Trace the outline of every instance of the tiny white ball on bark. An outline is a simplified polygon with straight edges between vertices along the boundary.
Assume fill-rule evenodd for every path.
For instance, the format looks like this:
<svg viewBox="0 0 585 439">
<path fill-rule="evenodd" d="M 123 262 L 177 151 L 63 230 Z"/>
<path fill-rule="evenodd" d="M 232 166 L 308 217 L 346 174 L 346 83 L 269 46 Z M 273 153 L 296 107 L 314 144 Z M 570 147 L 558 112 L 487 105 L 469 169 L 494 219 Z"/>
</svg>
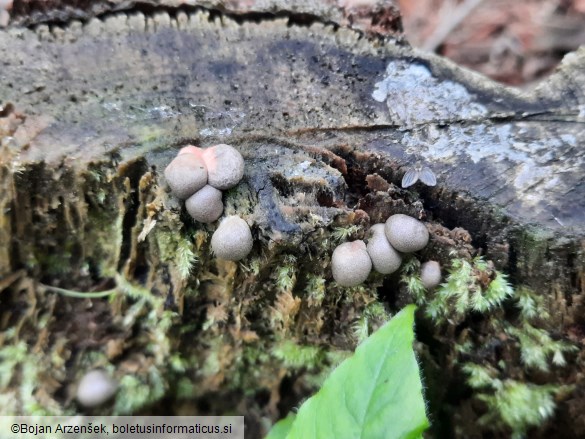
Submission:
<svg viewBox="0 0 585 439">
<path fill-rule="evenodd" d="M 118 388 L 118 383 L 113 379 L 103 370 L 92 370 L 84 375 L 80 381 L 77 390 L 76 398 L 79 403 L 85 407 L 89 408 L 96 407 L 104 403 L 114 396 Z"/>
<path fill-rule="evenodd" d="M 421 270 L 420 277 L 423 284 L 425 288 L 430 289 L 434 288 L 440 284 L 442 278 L 440 264 L 436 261 L 429 261 L 421 264 Z"/>
</svg>

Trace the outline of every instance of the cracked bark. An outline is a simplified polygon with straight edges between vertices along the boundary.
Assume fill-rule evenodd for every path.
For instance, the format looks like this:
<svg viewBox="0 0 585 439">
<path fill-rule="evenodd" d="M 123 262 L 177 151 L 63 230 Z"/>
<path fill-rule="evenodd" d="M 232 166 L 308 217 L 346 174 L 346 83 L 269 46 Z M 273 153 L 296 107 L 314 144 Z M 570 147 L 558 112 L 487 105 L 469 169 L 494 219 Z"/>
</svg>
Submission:
<svg viewBox="0 0 585 439">
<path fill-rule="evenodd" d="M 246 330 L 267 343 L 279 334 L 261 314 L 275 304 L 274 267 L 283 263 L 283 255 L 301 252 L 322 264 L 300 261 L 292 296 L 300 296 L 311 275 L 329 280 L 329 249 L 322 246 L 335 226 L 351 224 L 366 226 L 393 213 L 407 213 L 450 228 L 461 227 L 471 232 L 474 247 L 510 275 L 515 284 L 527 285 L 548 299 L 558 337 L 582 328 L 585 285 L 583 174 L 585 51 L 569 55 L 557 73 L 534 91 L 525 93 L 497 85 L 439 58 L 417 52 L 399 40 L 377 36 L 368 39 L 359 31 L 325 22 L 350 20 L 343 10 L 332 8 L 277 13 L 278 3 L 264 9 L 212 11 L 201 8 L 155 8 L 112 13 L 122 5 L 104 4 L 97 19 L 89 7 L 27 14 L 15 6 L 14 13 L 24 23 L 54 21 L 30 29 L 13 27 L 0 33 L 1 95 L 5 109 L 3 131 L 0 239 L 0 275 L 7 280 L 5 328 L 22 318 L 23 294 L 35 295 L 38 309 L 49 309 L 46 296 L 34 288 L 36 281 L 83 291 L 103 286 L 118 273 L 165 299 L 166 307 L 180 312 L 180 325 L 195 325 L 189 337 L 201 337 L 201 345 L 186 347 L 185 336 L 171 335 L 172 346 L 205 362 L 211 338 L 237 332 L 231 346 L 241 350 Z M 259 270 L 255 276 L 236 266 L 217 264 L 208 254 L 206 240 L 195 238 L 197 231 L 211 232 L 215 228 L 193 224 L 166 191 L 161 171 L 184 143 L 211 145 L 220 141 L 240 148 L 248 165 L 243 183 L 225 196 L 226 211 L 253 219 Z M 304 342 L 352 348 L 348 327 L 364 304 L 340 305 L 332 299 L 319 311 L 305 305 L 295 324 L 282 323 L 281 330 Z M 219 400 L 210 406 L 218 412 L 246 404 L 249 418 L 277 417 L 278 388 L 288 389 L 279 366 L 270 365 L 274 381 L 257 383 L 252 401 L 241 393 L 244 384 L 222 387 L 225 377 L 194 378 L 212 397 L 199 394 L 195 401 Z M 83 355 L 100 343 L 129 338 L 114 321 L 118 310 L 109 310 L 113 320 L 98 320 L 100 336 L 87 345 L 70 339 L 66 344 L 73 366 L 60 380 L 60 388 L 69 389 L 80 374 Z M 189 278 L 183 279 L 172 260 L 163 258 L 157 239 L 159 230 L 190 237 L 200 260 Z M 433 169 L 440 183 L 434 188 L 419 187 L 415 196 L 393 187 L 385 196 L 368 186 L 374 173 L 397 187 L 406 168 L 420 160 Z M 212 306 L 225 306 L 230 317 L 207 334 L 202 328 Z M 59 298 L 66 310 L 51 318 L 53 332 L 65 334 L 63 320 L 82 307 Z M 371 282 L 391 305 L 397 279 L 383 284 L 378 278 Z M 141 344 L 109 358 L 124 371 Z M 423 256 L 435 256 L 447 263 L 449 245 L 437 241 Z M 233 374 L 250 368 L 222 350 L 222 361 Z M 583 405 L 577 395 L 558 410 L 561 419 Z M 303 388 L 281 397 L 280 411 L 296 404 Z M 582 390 L 580 360 L 565 380 Z M 152 220 L 157 222 L 143 242 L 137 236 Z M 566 430 L 585 431 L 576 418 Z M 62 405 L 72 403 L 66 397 L 54 396 Z M 25 273 L 17 283 L 10 273 Z M 23 288 L 24 277 L 33 284 Z M 71 19 L 82 15 L 84 23 Z"/>
</svg>

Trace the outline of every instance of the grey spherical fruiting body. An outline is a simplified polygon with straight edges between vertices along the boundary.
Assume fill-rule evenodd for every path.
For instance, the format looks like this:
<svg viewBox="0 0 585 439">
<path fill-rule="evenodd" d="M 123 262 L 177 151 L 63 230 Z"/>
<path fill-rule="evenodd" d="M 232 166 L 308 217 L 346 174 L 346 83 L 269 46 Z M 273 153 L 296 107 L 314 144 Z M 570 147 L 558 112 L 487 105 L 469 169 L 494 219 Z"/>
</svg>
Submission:
<svg viewBox="0 0 585 439">
<path fill-rule="evenodd" d="M 367 250 L 375 270 L 382 274 L 390 274 L 398 270 L 402 262 L 402 257 L 400 253 L 391 246 L 385 234 L 385 224 L 375 224 L 370 229 L 371 236 L 367 245 Z"/>
<path fill-rule="evenodd" d="M 206 164 L 208 172 L 208 183 L 215 188 L 222 190 L 228 189 L 237 185 L 242 178 L 244 173 L 244 160 L 240 153 L 234 148 L 225 144 L 220 144 L 203 150 L 202 157 Z"/>
<path fill-rule="evenodd" d="M 180 199 L 186 199 L 202 188 L 207 184 L 208 173 L 205 163 L 199 155 L 186 153 L 176 156 L 165 169 L 164 174 L 173 194 Z"/>
<path fill-rule="evenodd" d="M 214 253 L 218 258 L 227 260 L 236 261 L 243 259 L 249 254 L 253 246 L 253 240 L 250 228 L 246 221 L 237 216 L 229 216 L 222 221 L 217 229 L 214 233 L 211 240 L 211 246 Z"/>
<path fill-rule="evenodd" d="M 434 288 L 440 284 L 441 280 L 441 271 L 440 264 L 436 261 L 429 261 L 421 264 L 421 271 L 420 276 L 422 283 L 425 288 L 430 289 Z"/>
<path fill-rule="evenodd" d="M 209 185 L 206 185 L 187 199 L 185 205 L 188 212 L 194 220 L 204 223 L 211 223 L 217 220 L 223 212 L 222 193 L 221 191 Z"/>
<path fill-rule="evenodd" d="M 411 253 L 422 249 L 428 244 L 429 238 L 429 233 L 424 223 L 412 217 L 401 214 L 397 214 L 389 217 L 385 224 L 385 234 L 390 244 L 398 251 L 406 253 Z"/>
<path fill-rule="evenodd" d="M 337 246 L 332 255 L 331 264 L 333 277 L 340 286 L 347 287 L 357 286 L 366 280 L 372 268 L 372 262 L 366 249 L 366 244 L 360 240 L 347 242 Z"/>
<path fill-rule="evenodd" d="M 113 379 L 103 370 L 94 370 L 85 374 L 80 381 L 77 389 L 76 398 L 79 403 L 85 407 L 89 408 L 96 407 L 104 403 L 114 396 L 118 388 L 118 383 Z"/>
</svg>

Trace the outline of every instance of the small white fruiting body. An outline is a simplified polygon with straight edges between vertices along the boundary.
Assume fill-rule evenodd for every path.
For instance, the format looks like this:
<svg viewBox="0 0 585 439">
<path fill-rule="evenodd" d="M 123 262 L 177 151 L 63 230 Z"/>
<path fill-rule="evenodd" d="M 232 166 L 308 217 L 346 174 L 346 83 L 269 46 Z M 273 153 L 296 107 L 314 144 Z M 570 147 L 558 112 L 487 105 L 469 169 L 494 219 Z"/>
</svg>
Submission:
<svg viewBox="0 0 585 439">
<path fill-rule="evenodd" d="M 185 202 L 186 209 L 194 220 L 204 223 L 211 223 L 217 220 L 223 212 L 222 193 L 221 191 L 209 185 L 206 185 L 187 199 Z"/>
<path fill-rule="evenodd" d="M 77 390 L 76 398 L 79 403 L 85 407 L 89 408 L 96 407 L 104 403 L 114 396 L 118 388 L 118 383 L 113 379 L 103 370 L 94 370 L 85 374 L 80 381 Z"/>
<path fill-rule="evenodd" d="M 214 233 L 211 239 L 211 246 L 214 253 L 218 258 L 227 260 L 236 261 L 243 259 L 249 254 L 253 246 L 253 240 L 250 228 L 246 221 L 237 216 L 229 216 L 224 219 Z"/>
<path fill-rule="evenodd" d="M 208 173 L 208 184 L 218 189 L 223 190 L 233 187 L 242 179 L 244 172 L 244 160 L 240 153 L 234 148 L 225 144 L 220 144 L 203 150 L 202 157 L 207 167 Z"/>
<path fill-rule="evenodd" d="M 428 244 L 429 238 L 429 233 L 424 223 L 412 217 L 401 214 L 396 214 L 389 217 L 385 224 L 385 234 L 390 244 L 398 251 L 406 253 L 411 253 L 422 249 Z"/>
<path fill-rule="evenodd" d="M 340 286 L 349 287 L 358 285 L 366 280 L 372 268 L 372 262 L 366 248 L 366 244 L 360 240 L 349 242 L 341 244 L 335 249 L 332 255 L 331 264 L 333 277 Z"/>
<path fill-rule="evenodd" d="M 429 261 L 421 264 L 421 270 L 420 277 L 423 284 L 425 288 L 430 289 L 434 288 L 440 284 L 441 280 L 441 271 L 440 264 L 436 261 Z"/>
<path fill-rule="evenodd" d="M 372 235 L 368 241 L 367 247 L 367 251 L 373 264 L 375 270 L 382 274 L 390 274 L 398 270 L 402 261 L 402 257 L 398 251 L 391 246 L 385 234 L 385 224 L 375 224 L 370 228 L 370 232 Z"/>
<path fill-rule="evenodd" d="M 208 179 L 207 169 L 205 163 L 200 156 L 193 154 L 185 154 L 177 155 L 166 168 L 164 172 L 165 177 L 174 195 L 181 199 L 186 199 L 205 186 Z"/>
</svg>

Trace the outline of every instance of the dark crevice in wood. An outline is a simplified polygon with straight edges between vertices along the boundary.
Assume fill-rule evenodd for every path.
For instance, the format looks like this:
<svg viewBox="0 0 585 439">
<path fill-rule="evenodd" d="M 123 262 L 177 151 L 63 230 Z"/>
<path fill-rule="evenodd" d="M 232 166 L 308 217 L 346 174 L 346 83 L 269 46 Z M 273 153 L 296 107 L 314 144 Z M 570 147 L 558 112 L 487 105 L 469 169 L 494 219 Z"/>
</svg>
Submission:
<svg viewBox="0 0 585 439">
<path fill-rule="evenodd" d="M 122 242 L 120 250 L 120 255 L 118 269 L 120 272 L 127 263 L 130 257 L 133 244 L 134 246 L 132 233 L 137 221 L 138 212 L 140 207 L 139 196 L 139 185 L 140 179 L 147 170 L 147 163 L 143 160 L 138 160 L 128 164 L 122 177 L 129 179 L 129 192 L 125 201 L 125 211 L 122 223 Z M 138 266 L 134 266 L 133 271 L 137 270 Z"/>
</svg>

